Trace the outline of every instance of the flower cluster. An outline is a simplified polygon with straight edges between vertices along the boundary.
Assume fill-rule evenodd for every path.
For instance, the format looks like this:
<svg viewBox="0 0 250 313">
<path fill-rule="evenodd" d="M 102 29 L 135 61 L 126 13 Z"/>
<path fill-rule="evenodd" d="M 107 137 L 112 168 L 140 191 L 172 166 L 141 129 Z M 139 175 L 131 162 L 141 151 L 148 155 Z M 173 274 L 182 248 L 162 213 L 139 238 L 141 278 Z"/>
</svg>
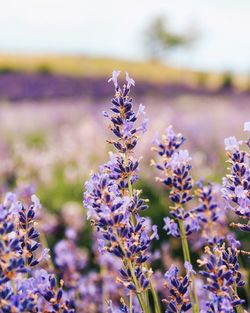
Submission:
<svg viewBox="0 0 250 313">
<path fill-rule="evenodd" d="M 67 284 L 67 288 L 71 288 L 76 285 L 80 278 L 80 271 L 86 267 L 87 259 L 87 255 L 85 251 L 76 246 L 75 241 L 68 239 L 63 239 L 56 244 L 54 249 L 55 253 L 55 265 L 59 268 L 63 275 L 62 278 Z"/>
<path fill-rule="evenodd" d="M 183 221 L 186 235 L 189 235 L 193 232 L 197 232 L 200 227 L 196 216 L 191 211 L 184 208 L 184 206 L 194 198 L 191 192 L 193 187 L 193 180 L 190 173 L 191 167 L 190 163 L 191 159 L 187 150 L 179 150 L 180 146 L 184 143 L 185 139 L 182 134 L 176 134 L 173 130 L 171 126 L 166 129 L 166 134 L 162 136 L 162 140 L 155 139 L 155 147 L 152 149 L 157 152 L 159 156 L 159 162 L 151 161 L 152 166 L 153 165 L 162 172 L 162 178 L 157 177 L 157 180 L 161 182 L 170 189 L 170 193 L 169 198 L 174 204 L 170 212 L 175 220 L 171 219 L 168 217 L 164 219 L 165 223 L 164 229 L 173 236 L 180 237 L 180 226 L 174 220 Z"/>
<path fill-rule="evenodd" d="M 146 292 L 149 287 L 152 271 L 148 267 L 147 263 L 150 256 L 150 243 L 154 238 L 158 238 L 156 226 L 151 226 L 147 219 L 140 217 L 139 213 L 147 208 L 146 200 L 141 198 L 141 191 L 133 188 L 134 183 L 138 180 L 138 175 L 139 161 L 132 156 L 133 150 L 137 143 L 139 138 L 139 133 L 145 131 L 147 120 L 143 120 L 141 126 L 136 126 L 136 122 L 140 116 L 145 114 L 143 106 L 141 104 L 136 114 L 133 108 L 132 101 L 129 97 L 130 87 L 136 83 L 126 74 L 127 83 L 121 89 L 117 81 L 119 72 L 114 71 L 111 79 L 115 86 L 115 96 L 112 101 L 111 113 L 104 112 L 104 116 L 108 117 L 110 121 L 110 128 L 116 138 L 108 141 L 116 148 L 117 154 L 110 153 L 110 161 L 99 168 L 99 172 L 92 175 L 90 180 L 85 184 L 84 205 L 89 210 L 87 214 L 95 228 L 102 236 L 99 240 L 99 248 L 101 253 L 109 252 L 122 260 L 122 266 L 119 271 L 120 277 L 116 280 L 121 283 L 129 290 L 135 292 L 143 309 L 145 300 L 142 294 Z"/>
<path fill-rule="evenodd" d="M 219 194 L 219 187 L 214 184 L 208 183 L 206 186 L 201 180 L 197 184 L 197 188 L 195 191 L 196 196 L 200 204 L 191 211 L 197 216 L 200 226 L 200 233 L 197 234 L 199 238 L 195 238 L 195 245 L 201 248 L 207 245 L 214 245 L 225 240 L 225 238 L 229 231 L 227 227 L 226 220 L 226 211 L 220 203 L 218 198 Z"/>
<path fill-rule="evenodd" d="M 234 244 L 228 247 L 224 244 L 219 244 L 212 248 L 206 247 L 205 251 L 205 255 L 202 260 L 198 260 L 200 266 L 204 266 L 205 270 L 199 272 L 207 281 L 204 287 L 211 293 L 211 299 L 207 302 L 206 306 L 208 312 L 220 312 L 231 313 L 235 312 L 235 308 L 239 305 L 243 303 L 244 301 L 240 299 L 237 293 L 237 287 L 241 287 L 244 286 L 244 281 L 242 280 L 242 276 L 239 270 L 239 263 L 238 258 L 239 252 L 237 248 Z"/>
<path fill-rule="evenodd" d="M 138 110 L 136 113 L 133 109 L 132 98 L 129 97 L 130 90 L 131 86 L 135 86 L 135 81 L 126 73 L 127 84 L 124 85 L 122 90 L 120 87 L 117 79 L 121 71 L 114 71 L 112 78 L 108 81 L 113 81 L 115 88 L 115 96 L 112 100 L 112 105 L 110 109 L 112 113 L 104 112 L 104 116 L 108 117 L 111 122 L 110 128 L 113 133 L 116 137 L 116 140 L 110 140 L 109 142 L 113 144 L 117 150 L 121 153 L 125 153 L 134 149 L 137 144 L 138 140 L 138 133 L 147 131 L 147 125 L 148 119 L 145 118 L 140 125 L 136 127 L 135 124 L 141 114 L 145 114 L 143 105 L 140 105 Z"/>
<path fill-rule="evenodd" d="M 185 312 L 189 310 L 192 306 L 190 299 L 188 295 L 188 289 L 191 282 L 189 278 L 190 272 L 192 269 L 189 264 L 186 264 L 186 265 L 188 269 L 188 273 L 183 277 L 179 275 L 178 274 L 179 271 L 177 267 L 173 265 L 170 268 L 165 274 L 164 276 L 165 280 L 165 287 L 168 288 L 169 294 L 169 298 L 163 300 L 167 305 L 166 313 Z"/>
<path fill-rule="evenodd" d="M 239 229 L 250 232 L 250 199 L 249 188 L 250 176 L 249 153 L 239 150 L 244 141 L 239 142 L 233 137 L 227 138 L 225 142 L 230 164 L 230 172 L 224 180 L 221 194 L 221 187 L 212 183 L 204 183 L 201 179 L 196 184 L 191 175 L 191 158 L 187 150 L 180 149 L 185 140 L 183 136 L 174 132 L 171 126 L 167 128 L 161 140 L 156 139 L 154 149 L 158 154 L 159 161 L 151 163 L 163 174 L 157 179 L 166 186 L 171 204 L 170 209 L 171 216 L 164 219 L 164 229 L 176 238 L 152 251 L 151 247 L 154 239 L 159 239 L 156 226 L 143 213 L 148 207 L 148 200 L 143 198 L 142 190 L 137 189 L 136 184 L 139 179 L 141 160 L 136 157 L 135 151 L 141 135 L 147 129 L 147 120 L 143 104 L 136 111 L 129 93 L 131 88 L 136 83 L 126 72 L 126 82 L 121 89 L 118 81 L 119 71 L 114 71 L 111 80 L 115 87 L 115 94 L 109 112 L 104 112 L 113 136 L 108 142 L 112 150 L 109 155 L 109 160 L 96 171 L 85 184 L 84 197 L 84 208 L 74 201 L 64 204 L 56 222 L 56 214 L 46 215 L 42 212 L 41 204 L 31 187 L 22 192 L 18 191 L 18 197 L 8 192 L 0 206 L 0 313 L 153 313 L 181 313 L 185 312 L 202 313 L 242 313 L 249 303 L 242 298 L 243 292 L 238 293 L 238 288 L 248 287 L 247 275 L 241 276 L 239 257 L 242 252 L 242 264 L 246 265 L 248 260 L 237 239 L 237 233 L 231 233 L 227 224 L 231 217 L 229 208 L 246 223 L 231 223 Z M 54 244 L 52 238 L 48 237 L 49 245 L 54 247 L 51 260 L 45 234 L 51 236 L 54 231 L 61 239 Z M 183 263 L 179 257 L 179 244 L 175 248 L 175 254 L 171 254 L 171 242 L 175 243 L 180 241 L 183 254 Z M 92 241 L 89 237 L 88 226 L 84 219 L 86 215 L 93 227 Z M 195 272 L 197 260 L 199 254 L 198 264 L 203 269 L 199 272 Z M 245 124 L 245 131 L 250 131 L 250 121 Z M 245 142 L 250 148 L 250 140 Z"/>
<path fill-rule="evenodd" d="M 225 149 L 227 150 L 228 162 L 230 165 L 230 173 L 224 178 L 223 183 L 223 187 L 222 191 L 224 199 L 226 200 L 227 206 L 233 210 L 240 218 L 246 221 L 246 223 L 233 223 L 232 225 L 237 227 L 243 231 L 250 232 L 250 168 L 250 155 L 248 152 L 240 150 L 240 147 L 243 143 L 243 141 L 239 141 L 234 137 L 230 137 L 225 139 Z M 244 130 L 250 132 L 250 122 L 246 122 L 244 126 Z M 246 143 L 249 148 L 249 140 L 247 140 Z"/>
<path fill-rule="evenodd" d="M 56 312 L 73 313 L 74 309 L 70 309 L 69 303 L 64 297 L 62 287 L 63 282 L 60 283 L 60 288 L 56 288 L 56 280 L 53 274 L 49 274 L 45 269 L 38 269 L 43 260 L 48 258 L 48 249 L 42 247 L 38 240 L 39 234 L 35 228 L 35 222 L 36 210 L 40 208 L 40 203 L 38 199 L 35 195 L 31 196 L 32 204 L 27 206 L 17 201 L 14 194 L 8 193 L 0 207 L 0 308 L 2 313 L 9 312 Z"/>
</svg>

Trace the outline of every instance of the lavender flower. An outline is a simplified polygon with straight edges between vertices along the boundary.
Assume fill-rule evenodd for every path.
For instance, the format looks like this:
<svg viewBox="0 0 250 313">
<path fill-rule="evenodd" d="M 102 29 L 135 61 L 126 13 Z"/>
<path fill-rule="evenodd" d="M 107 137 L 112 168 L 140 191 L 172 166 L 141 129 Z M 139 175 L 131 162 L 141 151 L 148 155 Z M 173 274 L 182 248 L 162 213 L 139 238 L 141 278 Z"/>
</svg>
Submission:
<svg viewBox="0 0 250 313">
<path fill-rule="evenodd" d="M 191 201 L 193 197 L 191 193 L 193 186 L 193 181 L 190 173 L 191 167 L 190 163 L 191 159 L 187 150 L 178 150 L 185 140 L 182 134 L 175 134 L 171 126 L 166 129 L 166 134 L 162 136 L 162 141 L 155 140 L 156 147 L 152 149 L 157 152 L 160 158 L 160 162 L 151 161 L 152 166 L 153 165 L 162 172 L 162 178 L 157 177 L 157 181 L 160 181 L 170 189 L 170 200 L 175 203 L 170 212 L 174 219 L 183 221 L 186 235 L 189 235 L 193 232 L 197 232 L 200 228 L 197 217 L 193 212 L 184 209 L 184 205 Z M 173 220 L 166 217 L 164 229 L 170 234 L 176 237 L 180 237 L 180 232 L 178 224 Z"/>
<path fill-rule="evenodd" d="M 201 229 L 199 234 L 196 236 L 199 238 L 194 238 L 195 242 L 194 241 L 195 246 L 200 247 L 200 248 L 206 245 L 213 245 L 220 242 L 221 243 L 225 240 L 227 235 L 229 232 L 226 222 L 226 210 L 219 203 L 218 194 L 219 194 L 218 190 L 221 190 L 216 185 L 209 183 L 205 186 L 201 180 L 197 184 L 197 188 L 195 192 L 198 199 L 200 203 L 196 208 L 192 209 L 193 214 L 195 214 L 198 218 Z"/>
<path fill-rule="evenodd" d="M 55 265 L 59 268 L 61 273 L 62 273 L 61 277 L 65 283 L 67 288 L 74 288 L 78 283 L 81 277 L 80 272 L 86 267 L 88 258 L 85 250 L 78 248 L 73 240 L 68 239 L 68 240 L 65 239 L 60 241 L 56 244 L 54 249 L 55 253 Z"/>
<path fill-rule="evenodd" d="M 115 96 L 112 100 L 112 104 L 111 109 L 112 114 L 107 113 L 109 112 L 104 112 L 104 116 L 108 117 L 111 123 L 110 128 L 113 133 L 117 139 L 108 140 L 112 143 L 119 152 L 124 153 L 132 150 L 136 146 L 138 139 L 138 133 L 146 131 L 146 124 L 148 120 L 144 119 L 141 125 L 137 126 L 135 125 L 140 115 L 144 113 L 144 107 L 141 105 L 137 113 L 133 109 L 132 99 L 129 96 L 131 86 L 134 85 L 134 80 L 129 77 L 127 73 L 126 77 L 127 81 L 122 90 L 118 85 L 117 78 L 121 72 L 115 70 L 112 77 L 109 81 L 113 80 L 115 87 Z"/>
<path fill-rule="evenodd" d="M 36 210 L 40 208 L 40 203 L 38 199 L 35 195 L 31 196 L 32 204 L 27 206 L 17 201 L 15 195 L 8 193 L 0 207 L 0 304 L 1 312 L 45 312 L 72 313 L 75 311 L 70 308 L 68 300 L 64 299 L 62 288 L 56 289 L 56 278 L 44 270 L 33 270 L 39 265 L 43 258 L 47 258 L 48 249 L 41 247 L 38 241 L 39 235 L 35 228 L 35 218 Z"/>
<path fill-rule="evenodd" d="M 235 144 L 228 144 L 229 139 L 225 139 L 226 147 L 227 152 L 230 173 L 223 180 L 223 187 L 222 192 L 223 196 L 226 201 L 226 206 L 233 210 L 240 218 L 246 221 L 246 223 L 232 223 L 232 226 L 238 227 L 240 230 L 248 232 L 250 231 L 250 191 L 250 169 L 249 165 L 250 157 L 249 153 L 240 149 L 240 145 L 244 142 L 237 142 L 236 139 L 234 140 Z M 244 126 L 244 130 L 249 131 L 249 122 L 246 122 Z M 249 140 L 245 142 L 249 146 Z"/>
<path fill-rule="evenodd" d="M 32 312 L 47 313 L 153 313 L 161 313 L 164 305 L 167 313 L 180 313 L 193 311 L 193 313 L 243 313 L 243 301 L 238 294 L 238 289 L 245 285 L 239 267 L 239 254 L 244 251 L 240 250 L 240 243 L 233 234 L 228 231 L 227 222 L 228 209 L 232 210 L 241 220 L 231 224 L 242 230 L 250 232 L 249 160 L 250 154 L 242 148 L 244 143 L 250 148 L 250 140 L 239 142 L 235 136 L 225 139 L 225 147 L 229 158 L 230 172 L 224 179 L 222 193 L 227 205 L 222 205 L 216 185 L 199 181 L 196 185 L 191 175 L 191 158 L 188 151 L 182 147 L 185 140 L 181 134 L 176 134 L 170 126 L 161 140 L 156 139 L 154 149 L 158 154 L 159 161 L 151 163 L 163 174 L 157 180 L 167 187 L 170 200 L 172 204 L 169 211 L 171 215 L 164 218 L 164 228 L 168 234 L 181 239 L 184 259 L 184 268 L 179 259 L 173 260 L 169 243 L 152 253 L 150 249 L 152 240 L 158 239 L 157 226 L 152 224 L 149 218 L 141 216 L 148 207 L 148 200 L 143 198 L 142 191 L 135 187 L 140 177 L 141 160 L 135 154 L 141 135 L 148 129 L 145 108 L 141 103 L 136 111 L 129 93 L 135 82 L 126 72 L 126 82 L 121 88 L 118 81 L 120 71 L 114 71 L 109 81 L 115 85 L 115 94 L 109 111 L 103 113 L 109 122 L 112 138 L 108 140 L 112 150 L 109 154 L 109 159 L 93 174 L 85 185 L 84 200 L 85 212 L 75 203 L 67 203 L 61 209 L 59 222 L 56 214 L 42 215 L 40 200 L 35 196 L 33 187 L 18 189 L 17 194 L 8 193 L 0 205 L 0 313 Z M 64 126 L 62 133 L 67 142 L 61 154 L 63 158 L 58 160 L 58 152 L 54 145 L 49 160 L 46 155 L 38 159 L 27 149 L 21 151 L 19 146 L 14 153 L 26 156 L 20 162 L 32 165 L 21 176 L 27 177 L 35 172 L 40 181 L 49 182 L 53 178 L 51 168 L 60 161 L 60 165 L 70 164 L 64 174 L 71 182 L 83 174 L 77 171 L 77 164 L 87 164 L 93 152 L 88 153 L 87 157 L 78 152 L 79 142 L 85 142 L 86 128 L 81 126 L 80 137 L 72 145 L 72 133 L 67 131 L 66 137 Z M 77 246 L 77 242 L 82 243 L 81 237 L 86 215 L 93 227 L 91 259 L 85 249 Z M 66 236 L 54 245 L 53 261 L 49 259 L 49 250 L 43 233 L 52 235 L 55 229 L 62 221 Z M 198 277 L 191 264 L 189 244 L 196 250 L 193 260 L 202 246 L 207 245 L 199 263 L 203 268 Z M 3 176 L 12 178 L 12 174 L 17 178 L 22 171 L 14 172 L 14 162 Z M 170 270 L 163 274 L 158 267 L 155 274 L 150 266 L 154 263 Z M 37 162 L 44 164 L 47 172 L 37 173 Z M 244 124 L 244 131 L 250 131 L 250 121 Z M 57 126 L 62 124 L 64 117 L 57 118 Z M 184 269 L 186 274 L 179 273 L 178 267 Z M 95 149 L 100 150 L 100 145 L 96 141 Z M 158 299 L 158 294 L 162 300 L 162 307 Z M 89 147 L 83 146 L 86 151 L 90 151 Z M 59 141 L 56 135 L 53 142 Z M 195 139 L 199 140 L 195 131 Z"/>
<path fill-rule="evenodd" d="M 193 180 L 190 173 L 191 167 L 190 163 L 191 159 L 187 150 L 178 150 L 185 140 L 182 134 L 175 134 L 171 126 L 166 129 L 166 134 L 162 136 L 162 141 L 156 140 L 155 142 L 156 146 L 152 149 L 157 152 L 160 158 L 159 164 L 152 160 L 152 165 L 162 172 L 162 178 L 157 178 L 157 180 L 161 182 L 169 188 L 170 190 L 169 198 L 174 204 L 170 212 L 173 218 L 173 219 L 168 218 L 164 219 L 165 224 L 164 228 L 168 234 L 181 238 L 184 260 L 187 262 L 191 263 L 191 261 L 187 237 L 194 232 L 199 231 L 200 227 L 199 220 L 192 210 L 188 210 L 185 205 L 194 198 L 191 192 L 193 187 Z M 189 289 L 193 306 L 192 309 L 194 313 L 199 312 L 199 307 L 195 284 L 194 273 L 190 273 L 192 282 Z M 174 305 L 172 309 L 174 313 Z M 187 274 L 189 273 L 187 269 Z"/>
<path fill-rule="evenodd" d="M 206 289 L 212 294 L 211 300 L 207 304 L 208 312 L 226 312 L 231 313 L 235 312 L 236 307 L 244 302 L 244 300 L 241 300 L 237 294 L 237 287 L 241 287 L 244 286 L 244 281 L 242 280 L 242 276 L 239 270 L 239 266 L 238 257 L 239 253 L 238 249 L 232 246 L 227 247 L 223 244 L 221 245 L 217 245 L 212 249 L 206 246 L 205 253 L 206 253 L 202 260 L 198 260 L 199 265 L 205 267 L 205 271 L 200 271 L 200 274 L 206 279 L 206 283 L 204 287 Z"/>
<path fill-rule="evenodd" d="M 165 310 L 166 313 L 185 312 L 189 310 L 192 306 L 192 305 L 188 296 L 188 289 L 191 282 L 189 278 L 190 273 L 190 269 L 192 272 L 192 267 L 186 266 L 188 267 L 188 271 L 187 275 L 183 277 L 179 275 L 178 274 L 179 270 L 176 266 L 172 265 L 169 270 L 165 273 L 164 277 L 165 279 L 165 287 L 167 287 L 169 291 L 169 295 L 168 299 L 163 300 L 167 305 L 166 312 Z"/>
<path fill-rule="evenodd" d="M 22 205 L 20 206 L 19 215 L 19 226 L 17 230 L 19 234 L 19 238 L 21 246 L 23 258 L 26 266 L 31 268 L 39 264 L 40 261 L 44 258 L 46 259 L 48 255 L 48 249 L 46 248 L 43 250 L 39 258 L 36 257 L 35 254 L 39 247 L 39 243 L 36 241 L 39 236 L 38 231 L 34 228 L 35 220 L 36 210 L 40 208 L 40 202 L 38 198 L 33 194 L 31 198 L 33 204 L 27 208 L 26 206 Z"/>
<path fill-rule="evenodd" d="M 225 144 L 225 149 L 229 151 L 231 151 L 235 149 L 239 149 L 240 142 L 237 141 L 236 137 L 232 136 L 232 137 L 225 138 L 224 142 Z"/>
<path fill-rule="evenodd" d="M 109 82 L 113 81 L 115 87 L 117 88 L 118 86 L 118 76 L 120 75 L 120 71 L 118 71 L 114 70 L 112 74 L 112 77 L 107 81 Z"/>
<path fill-rule="evenodd" d="M 250 131 L 250 122 L 245 122 L 244 125 L 244 131 Z"/>
<path fill-rule="evenodd" d="M 139 162 L 131 155 L 133 150 L 137 144 L 139 138 L 139 134 L 145 131 L 145 125 L 148 120 L 143 120 L 141 125 L 135 125 L 139 117 L 145 114 L 142 104 L 136 114 L 133 108 L 132 100 L 129 96 L 130 88 L 135 82 L 126 74 L 127 84 L 121 89 L 118 84 L 117 79 L 119 72 L 113 72 L 112 80 L 115 86 L 115 96 L 112 101 L 111 114 L 105 111 L 104 115 L 110 119 L 110 128 L 116 138 L 108 140 L 117 150 L 117 154 L 110 154 L 110 161 L 99 168 L 99 172 L 91 176 L 91 180 L 85 183 L 84 204 L 88 211 L 87 215 L 97 230 L 103 236 L 99 240 L 99 247 L 101 253 L 109 252 L 122 260 L 123 266 L 120 270 L 120 277 L 117 281 L 123 284 L 127 289 L 136 293 L 142 307 L 145 308 L 141 294 L 148 289 L 152 270 L 147 268 L 146 262 L 148 261 L 150 255 L 149 251 L 151 242 L 157 235 L 155 227 L 149 228 L 145 218 L 140 217 L 139 212 L 147 208 L 146 200 L 140 197 L 141 191 L 133 189 L 133 184 L 138 180 Z"/>
<path fill-rule="evenodd" d="M 63 281 L 60 281 L 60 286 L 61 287 L 57 288 L 56 283 L 56 279 L 54 275 L 48 273 L 44 270 L 39 270 L 41 271 L 36 271 L 34 277 L 35 278 L 33 282 L 35 287 L 34 292 L 35 292 L 42 297 L 45 301 L 45 303 L 43 303 L 42 307 L 49 312 L 57 312 L 74 313 L 75 311 L 74 309 L 70 309 L 71 304 L 70 303 L 67 299 L 64 299 L 64 294 L 62 289 L 63 285 Z"/>
<path fill-rule="evenodd" d="M 13 194 L 8 193 L 5 198 L 4 203 L 0 207 L 0 233 L 1 237 L 0 244 L 0 283 L 2 284 L 14 278 L 19 272 L 24 273 L 27 271 L 24 260 L 21 253 L 22 252 L 21 243 L 15 231 L 16 229 L 16 225 L 18 222 L 18 212 L 20 205 L 16 202 Z"/>
</svg>

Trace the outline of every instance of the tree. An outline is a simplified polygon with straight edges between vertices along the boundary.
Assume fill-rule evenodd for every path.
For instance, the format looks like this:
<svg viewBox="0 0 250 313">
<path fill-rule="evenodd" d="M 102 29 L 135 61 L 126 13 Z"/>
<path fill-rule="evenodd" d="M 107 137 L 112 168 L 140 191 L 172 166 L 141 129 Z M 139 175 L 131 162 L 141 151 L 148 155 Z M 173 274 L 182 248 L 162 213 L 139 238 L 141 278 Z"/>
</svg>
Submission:
<svg viewBox="0 0 250 313">
<path fill-rule="evenodd" d="M 151 24 L 145 33 L 146 37 L 146 48 L 148 51 L 149 56 L 151 60 L 158 60 L 164 57 L 170 52 L 178 48 L 186 48 L 192 44 L 195 40 L 197 36 L 193 30 L 189 30 L 185 33 L 178 33 L 173 31 L 169 28 L 165 17 L 157 17 Z"/>
</svg>

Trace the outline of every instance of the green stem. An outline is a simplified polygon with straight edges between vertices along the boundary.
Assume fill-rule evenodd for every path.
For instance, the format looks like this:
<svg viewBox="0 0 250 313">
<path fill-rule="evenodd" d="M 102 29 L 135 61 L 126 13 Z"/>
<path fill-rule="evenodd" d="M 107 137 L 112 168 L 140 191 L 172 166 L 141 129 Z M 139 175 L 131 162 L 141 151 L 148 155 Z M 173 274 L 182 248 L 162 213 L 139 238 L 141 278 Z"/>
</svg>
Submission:
<svg viewBox="0 0 250 313">
<path fill-rule="evenodd" d="M 133 189 L 132 185 L 129 174 L 127 178 L 128 182 L 128 189 L 130 197 L 134 196 L 133 195 Z M 136 219 L 134 214 L 132 212 L 131 217 L 131 221 L 133 225 L 136 225 Z M 148 298 L 145 292 L 145 297 L 146 301 L 147 311 L 150 312 L 149 307 Z M 126 167 L 128 164 L 128 153 L 126 153 L 124 155 L 125 163 Z M 134 272 L 133 268 L 132 263 L 130 263 L 131 265 L 130 271 L 131 271 L 133 277 Z M 133 280 L 134 278 L 134 281 L 138 281 L 137 280 L 134 274 Z"/>
<path fill-rule="evenodd" d="M 243 309 L 242 305 L 237 305 L 236 308 L 237 313 L 244 313 L 244 309 Z M 238 298 L 237 286 L 238 285 L 234 284 L 234 292 L 235 296 L 237 296 Z"/>
<path fill-rule="evenodd" d="M 130 180 L 128 176 L 128 184 L 129 192 L 132 197 L 133 194 L 132 185 Z"/>
<path fill-rule="evenodd" d="M 151 279 L 149 279 L 150 283 L 150 286 L 154 301 L 154 305 L 155 311 L 157 313 L 161 313 L 161 310 L 159 302 L 158 294 L 157 294 L 155 289 L 151 281 Z M 129 193 L 132 198 L 133 195 L 133 187 L 129 175 L 128 178 L 128 187 Z M 147 304 L 149 312 L 150 312 L 150 308 L 148 296 L 148 291 L 146 291 L 145 294 Z M 134 226 L 136 223 L 136 219 L 134 213 L 132 213 L 131 218 L 131 220 Z M 125 153 L 125 163 L 127 166 L 128 162 L 128 155 L 129 154 Z"/>
<path fill-rule="evenodd" d="M 140 288 L 139 283 L 134 273 L 134 269 L 130 260 L 128 260 L 128 266 L 129 268 L 134 282 L 137 290 L 141 289 Z M 150 311 L 148 311 L 147 306 L 144 300 L 142 295 L 136 292 L 136 297 L 137 295 L 138 300 L 143 311 L 143 312 L 148 313 L 150 313 Z"/>
<path fill-rule="evenodd" d="M 42 232 L 41 232 L 39 237 L 41 245 L 44 247 L 42 248 L 47 248 L 49 249 L 48 241 L 47 240 L 46 235 Z M 50 268 L 53 273 L 56 273 L 56 270 L 51 258 L 48 258 L 47 261 Z"/>
<path fill-rule="evenodd" d="M 145 300 L 148 312 L 152 312 L 151 311 L 149 303 L 149 294 L 147 289 L 145 292 Z"/>
<path fill-rule="evenodd" d="M 245 283 L 244 288 L 247 300 L 247 303 L 250 304 L 250 290 L 248 286 L 249 279 L 248 274 L 243 262 L 242 254 L 240 254 L 238 258 L 240 266 L 243 272 L 243 274 L 246 273 L 245 275 L 246 277 L 246 285 Z"/>
<path fill-rule="evenodd" d="M 140 290 L 139 283 L 137 279 L 137 278 L 134 273 L 134 269 L 132 264 L 130 260 L 128 259 L 126 259 L 126 264 L 128 267 L 131 273 L 133 281 L 136 287 L 136 295 L 142 309 L 144 313 L 148 313 L 147 309 L 145 305 L 144 300 L 142 296 L 139 292 Z M 124 254 L 125 256 L 126 254 L 126 252 L 124 247 L 122 243 L 119 239 L 118 233 L 116 231 L 116 237 L 118 240 L 119 245 L 121 248 Z"/>
<path fill-rule="evenodd" d="M 244 313 L 244 310 L 242 306 L 241 305 L 237 305 L 236 308 L 237 313 Z"/>
<path fill-rule="evenodd" d="M 186 234 L 184 223 L 182 220 L 178 220 L 179 224 L 181 239 L 183 252 L 185 263 L 186 261 L 189 262 L 191 265 L 191 261 L 188 243 L 187 239 Z M 193 273 L 190 274 L 190 275 L 192 282 L 192 284 L 190 288 L 190 296 L 192 303 L 192 312 L 194 313 L 198 313 L 199 311 L 199 306 L 198 299 L 196 291 L 195 280 Z"/>
<path fill-rule="evenodd" d="M 161 313 L 161 307 L 159 301 L 158 294 L 157 294 L 152 282 L 151 278 L 150 281 L 150 285 L 154 301 L 154 305 L 155 311 L 157 313 Z"/>
</svg>

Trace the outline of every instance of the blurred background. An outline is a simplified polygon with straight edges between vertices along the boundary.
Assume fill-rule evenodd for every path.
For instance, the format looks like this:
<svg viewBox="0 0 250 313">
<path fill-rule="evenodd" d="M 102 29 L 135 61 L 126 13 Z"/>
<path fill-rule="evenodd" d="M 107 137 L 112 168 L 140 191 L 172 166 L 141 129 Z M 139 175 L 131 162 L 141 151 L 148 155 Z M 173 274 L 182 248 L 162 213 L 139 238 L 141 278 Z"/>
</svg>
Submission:
<svg viewBox="0 0 250 313">
<path fill-rule="evenodd" d="M 1 190 L 33 188 L 40 197 L 44 206 L 53 212 L 59 212 L 66 202 L 82 203 L 83 182 L 98 165 L 107 160 L 107 153 L 111 148 L 104 142 L 109 136 L 101 111 L 108 108 L 114 87 L 106 82 L 114 69 L 122 70 L 121 81 L 126 70 L 136 81 L 136 86 L 132 91 L 136 105 L 145 104 L 149 121 L 149 129 L 138 148 L 138 155 L 143 155 L 142 166 L 142 185 L 146 194 L 152 200 L 152 207 L 157 206 L 159 211 L 147 211 L 161 222 L 166 208 L 159 196 L 159 186 L 155 187 L 154 172 L 149 167 L 151 156 L 150 146 L 155 133 L 162 132 L 170 123 L 187 137 L 187 145 L 193 158 L 194 177 L 219 182 L 226 171 L 223 138 L 234 134 L 242 137 L 243 122 L 250 119 L 250 3 L 246 0 L 232 1 L 228 0 L 208 1 L 188 0 L 184 1 L 144 0 L 122 1 L 118 0 L 92 1 L 27 0 L 19 1 L 10 0 L 1 4 L 0 19 L 0 172 Z"/>
</svg>

